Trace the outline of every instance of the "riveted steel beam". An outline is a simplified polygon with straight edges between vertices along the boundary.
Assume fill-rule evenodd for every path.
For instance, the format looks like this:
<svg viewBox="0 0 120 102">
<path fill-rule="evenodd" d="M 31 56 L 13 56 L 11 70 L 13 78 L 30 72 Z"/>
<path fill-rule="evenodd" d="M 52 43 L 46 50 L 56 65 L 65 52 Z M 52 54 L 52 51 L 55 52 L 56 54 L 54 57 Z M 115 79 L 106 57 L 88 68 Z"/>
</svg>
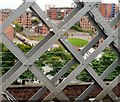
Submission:
<svg viewBox="0 0 120 102">
<path fill-rule="evenodd" d="M 6 91 L 7 96 L 14 101 L 15 98 L 9 93 L 5 89 L 17 78 L 24 72 L 29 69 L 40 81 L 44 83 L 45 86 L 37 92 L 34 96 L 29 99 L 29 101 L 33 100 L 37 100 L 41 95 L 49 89 L 50 90 L 50 94 L 44 99 L 42 100 L 52 100 L 53 98 L 57 98 L 61 101 L 65 100 L 69 100 L 70 101 L 68 97 L 62 93 L 62 91 L 81 71 L 86 70 L 94 80 L 95 81 L 84 93 L 79 96 L 76 100 L 82 100 L 92 91 L 94 87 L 98 85 L 103 88 L 103 91 L 93 100 L 100 100 L 104 98 L 107 94 L 111 97 L 112 100 L 117 100 L 118 98 L 112 91 L 113 88 L 118 84 L 117 79 L 119 79 L 119 75 L 110 85 L 107 86 L 103 81 L 115 68 L 116 67 L 118 62 L 119 62 L 119 57 L 115 60 L 113 64 L 110 65 L 108 69 L 105 70 L 102 75 L 98 76 L 94 70 L 89 65 L 99 53 L 103 51 L 107 46 L 109 46 L 119 55 L 120 55 L 119 44 L 119 35 L 118 33 L 120 28 L 119 27 L 115 30 L 114 31 L 111 27 L 115 25 L 120 18 L 119 17 L 119 12 L 118 15 L 109 23 L 105 21 L 105 20 L 100 13 L 97 6 L 97 2 L 90 2 L 80 3 L 79 0 L 74 0 L 77 5 L 74 10 L 63 19 L 57 26 L 51 22 L 51 21 L 47 16 L 35 2 L 35 0 L 25 0 L 21 6 L 4 22 L 0 25 L 0 39 L 3 44 L 19 59 L 19 62 L 12 67 L 7 73 L 0 78 L 0 89 L 1 93 Z M 10 41 L 4 33 L 3 33 L 7 26 L 9 25 L 27 9 L 28 8 L 29 8 L 37 14 L 48 26 L 51 30 L 49 34 L 33 48 L 30 52 L 25 55 L 14 43 Z M 34 63 L 49 47 L 57 41 L 57 40 L 73 55 L 73 59 L 69 62 L 55 75 L 51 81 L 41 72 L 43 71 L 38 70 Z M 98 33 L 94 39 L 85 47 L 79 52 L 75 50 L 74 46 L 69 43 L 66 39 L 64 35 L 80 18 L 85 15 L 96 28 L 98 32 Z M 70 69 L 76 63 L 80 64 L 68 77 L 57 86 L 54 85 L 54 83 Z M 104 38 L 104 42 L 85 60 L 83 57 L 83 55 L 99 41 L 102 36 Z"/>
</svg>

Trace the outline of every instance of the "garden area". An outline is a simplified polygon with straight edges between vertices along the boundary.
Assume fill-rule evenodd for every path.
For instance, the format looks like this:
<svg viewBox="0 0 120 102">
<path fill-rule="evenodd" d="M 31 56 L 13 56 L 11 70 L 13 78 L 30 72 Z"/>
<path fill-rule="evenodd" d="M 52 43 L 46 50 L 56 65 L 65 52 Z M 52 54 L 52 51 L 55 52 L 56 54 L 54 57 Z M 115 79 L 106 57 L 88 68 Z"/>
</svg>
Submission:
<svg viewBox="0 0 120 102">
<path fill-rule="evenodd" d="M 49 72 L 45 74 L 53 76 L 67 64 L 73 58 L 71 54 L 65 50 L 61 45 L 59 48 L 54 48 L 49 51 L 46 51 L 35 63 L 38 68 L 43 71 L 43 69 L 41 69 L 47 65 L 53 69 Z M 117 55 L 110 49 L 108 48 L 104 50 L 104 54 L 102 56 L 98 61 L 98 59 L 94 59 L 90 65 L 91 65 L 93 69 L 97 72 L 98 75 L 100 75 L 108 68 L 110 64 L 112 64 L 117 57 Z M 17 61 L 18 61 L 16 57 L 3 45 L 2 50 L 2 63 L 0 67 L 2 68 L 2 74 L 5 74 L 10 68 L 10 67 L 14 66 Z M 81 81 L 86 82 L 92 81 L 92 79 L 86 71 L 82 71 L 76 78 Z M 116 66 L 118 67 L 104 80 L 109 81 L 110 81 L 114 79 L 120 72 L 120 66 Z M 17 45 L 22 51 L 26 53 L 32 49 L 34 47 L 22 44 L 17 44 Z M 31 72 L 27 71 L 21 75 L 20 78 L 23 79 L 27 79 L 29 78 L 34 79 L 35 77 Z M 75 64 L 75 65 L 71 67 L 71 69 L 62 77 L 64 78 L 70 74 L 78 65 L 79 64 Z"/>
</svg>

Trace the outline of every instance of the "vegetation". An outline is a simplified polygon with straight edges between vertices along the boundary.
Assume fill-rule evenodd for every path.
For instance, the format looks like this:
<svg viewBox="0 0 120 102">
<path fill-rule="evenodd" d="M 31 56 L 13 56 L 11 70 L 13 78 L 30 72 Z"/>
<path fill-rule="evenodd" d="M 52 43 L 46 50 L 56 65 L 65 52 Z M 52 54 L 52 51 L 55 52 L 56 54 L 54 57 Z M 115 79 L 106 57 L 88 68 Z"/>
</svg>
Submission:
<svg viewBox="0 0 120 102">
<path fill-rule="evenodd" d="M 70 61 L 72 58 L 73 57 L 69 54 L 71 53 L 66 52 L 64 48 L 61 46 L 59 48 L 55 48 L 50 51 L 46 52 L 46 59 L 45 60 L 46 64 L 47 64 L 53 69 L 48 73 L 46 73 L 51 75 L 54 76 L 65 64 L 66 66 L 66 62 L 67 64 L 69 60 Z"/>
<path fill-rule="evenodd" d="M 35 40 L 39 41 L 43 39 L 45 37 L 43 36 L 28 36 L 27 38 L 31 40 Z"/>
<path fill-rule="evenodd" d="M 82 28 L 81 27 L 79 22 L 76 23 L 76 24 L 71 27 L 71 29 L 75 30 L 76 31 L 83 32 Z"/>
<path fill-rule="evenodd" d="M 95 34 L 93 30 L 87 30 L 89 31 L 85 31 L 91 35 L 89 36 L 93 36 Z"/>
<path fill-rule="evenodd" d="M 16 21 L 14 21 L 13 24 L 15 25 L 14 30 L 19 33 L 21 33 L 23 30 L 24 29 L 22 25 Z"/>
<path fill-rule="evenodd" d="M 76 24 L 71 27 L 71 29 L 75 30 L 75 31 L 88 33 L 91 35 L 89 36 L 94 36 L 95 32 L 93 30 L 89 30 L 89 29 L 85 31 L 85 30 L 82 29 L 79 22 L 76 23 Z"/>
<path fill-rule="evenodd" d="M 46 60 L 53 69 L 54 70 L 52 70 L 47 74 L 54 75 L 65 65 L 66 65 L 69 60 L 71 60 L 72 57 L 71 56 L 69 53 L 65 54 L 64 54 L 65 52 L 61 50 L 63 50 L 65 49 L 57 50 L 57 48 L 54 50 L 52 50 L 49 52 L 47 53 L 52 53 L 50 52 L 54 53 L 51 57 L 49 56 L 48 60 Z M 117 56 L 112 50 L 108 48 L 108 49 L 105 50 L 103 55 L 98 61 L 97 59 L 93 60 L 91 64 L 90 64 L 95 71 L 96 71 L 99 76 L 112 64 L 117 57 Z M 78 80 L 85 81 L 92 81 L 92 79 L 88 73 L 85 70 L 83 71 L 76 77 Z M 113 73 L 109 73 L 111 74 L 104 80 L 108 81 L 112 81 L 115 77 L 119 75 L 120 71 L 120 64 L 114 71 Z M 65 77 L 69 75 L 78 65 L 77 63 L 76 65 L 72 66 L 72 68 L 62 77 Z M 63 57 L 64 59 L 67 58 L 69 59 L 63 60 L 59 55 L 58 57 L 59 53 L 60 55 L 68 56 L 70 57 Z M 55 51 L 55 54 L 54 52 Z M 60 53 L 61 51 L 61 54 Z"/>
<path fill-rule="evenodd" d="M 72 58 L 71 54 L 64 49 L 64 48 L 60 46 L 59 48 L 55 48 L 50 50 L 51 51 L 48 51 L 41 56 L 35 63 L 40 70 L 42 70 L 42 67 L 48 65 L 52 68 L 51 72 L 46 73 L 53 76 L 54 75 L 69 62 Z M 101 75 L 113 62 L 117 57 L 117 56 L 113 51 L 108 48 L 108 49 L 105 50 L 103 56 L 98 60 L 96 59 L 90 64 L 95 71 L 96 71 L 98 75 Z M 10 68 L 11 67 L 15 65 L 16 62 L 17 64 L 17 59 L 4 45 L 2 48 L 3 51 L 2 56 L 2 63 L 1 67 L 3 67 L 2 73 L 5 74 Z M 83 71 L 77 76 L 77 80 L 78 79 L 82 81 L 91 81 L 92 79 L 90 78 L 88 73 L 84 71 Z M 120 72 L 120 64 L 114 71 L 114 72 L 109 75 L 105 80 L 110 81 L 114 79 Z M 32 46 L 28 46 L 27 44 L 27 46 L 23 44 L 19 44 L 17 45 L 23 52 L 27 53 L 27 52 L 32 49 Z M 29 77 L 29 78 L 33 79 L 34 77 L 34 76 L 31 72 L 27 71 L 23 73 L 20 77 L 20 78 L 25 79 Z M 63 77 L 65 77 L 69 75 L 78 65 L 77 64 L 73 66 L 72 67 Z"/>
<path fill-rule="evenodd" d="M 39 24 L 40 22 L 40 21 L 37 17 L 31 20 L 31 22 L 35 25 Z"/>
<path fill-rule="evenodd" d="M 81 47 L 85 46 L 88 42 L 89 41 L 77 38 L 68 38 L 68 41 L 75 46 Z"/>
<path fill-rule="evenodd" d="M 104 50 L 106 51 L 103 52 L 105 52 L 102 57 L 98 60 L 94 60 L 92 63 L 92 65 L 91 65 L 98 74 L 99 75 L 101 75 L 103 72 L 104 71 L 114 62 L 117 57 L 117 54 L 112 51 L 112 50 L 108 48 Z M 106 79 L 106 80 L 110 81 L 114 79 L 118 74 L 119 76 L 120 70 L 120 65 L 118 65 L 116 69 L 115 68 L 114 72 L 111 73 Z"/>
</svg>

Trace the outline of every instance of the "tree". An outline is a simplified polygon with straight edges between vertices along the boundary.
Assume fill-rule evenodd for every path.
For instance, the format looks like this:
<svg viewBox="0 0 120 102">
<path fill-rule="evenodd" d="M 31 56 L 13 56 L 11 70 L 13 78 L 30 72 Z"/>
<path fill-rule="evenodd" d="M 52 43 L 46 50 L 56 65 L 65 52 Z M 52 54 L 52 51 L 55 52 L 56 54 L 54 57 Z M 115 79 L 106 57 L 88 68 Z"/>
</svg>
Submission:
<svg viewBox="0 0 120 102">
<path fill-rule="evenodd" d="M 17 59 L 5 46 L 4 47 L 2 43 L 2 66 L 1 64 L 2 70 L 2 74 L 5 74 L 10 68 L 11 67 L 16 63 Z"/>
<path fill-rule="evenodd" d="M 67 64 L 72 58 L 71 54 L 65 50 L 61 45 L 60 47 L 49 50 L 51 51 L 46 51 L 35 63 L 40 70 L 43 70 L 42 67 L 48 65 L 52 68 L 52 70 L 46 74 L 48 75 L 48 74 L 53 76 Z M 104 52 L 103 56 L 98 60 L 97 59 L 93 60 L 91 64 L 90 64 L 95 71 L 96 71 L 99 76 L 110 66 L 117 57 L 117 56 L 111 49 L 107 48 Z M 17 63 L 17 59 L 4 45 L 2 48 L 2 63 L 1 67 L 3 67 L 2 73 L 5 74 L 10 68 L 11 67 L 16 63 Z M 77 80 L 78 79 L 82 81 L 91 81 L 91 77 L 87 77 L 90 75 L 85 71 L 83 71 L 77 76 Z M 111 74 L 104 80 L 110 81 L 114 79 L 120 72 L 120 66 L 119 64 L 112 74 Z M 17 44 L 17 45 L 22 51 L 26 53 L 32 49 L 32 46 L 25 45 L 23 44 Z M 21 79 L 25 79 L 29 77 L 29 78 L 33 79 L 35 76 L 29 71 L 25 71 L 20 77 Z M 66 77 L 79 65 L 77 64 L 71 67 L 71 69 L 62 77 Z"/>
<path fill-rule="evenodd" d="M 2 74 L 4 74 L 12 67 L 16 64 L 18 60 L 10 51 L 11 50 L 8 50 L 3 44 L 2 47 L 3 45 L 2 50 L 2 63 L 1 67 L 4 68 L 2 70 Z M 24 52 L 26 53 L 31 50 L 32 46 L 30 46 L 22 44 L 18 44 L 17 46 Z M 28 76 L 32 78 L 34 78 L 34 77 L 31 72 L 27 71 L 23 73 L 20 77 L 20 78 L 24 79 L 28 78 Z"/>
<path fill-rule="evenodd" d="M 92 30 L 88 30 L 85 32 L 88 32 L 91 37 L 92 35 L 92 38 L 95 34 L 96 33 Z"/>
<path fill-rule="evenodd" d="M 14 21 L 13 24 L 15 25 L 14 30 L 19 33 L 23 31 L 23 26 L 19 23 L 16 21 Z"/>
<path fill-rule="evenodd" d="M 55 48 L 52 50 L 46 53 L 47 55 L 46 64 L 47 64 L 53 69 L 51 71 L 46 74 L 49 74 L 53 76 L 62 68 L 63 68 L 64 64 L 65 66 L 67 62 L 68 64 L 69 59 L 70 61 L 72 57 L 71 57 L 70 53 L 66 52 L 64 48 L 60 46 L 59 48 Z"/>
<path fill-rule="evenodd" d="M 40 22 L 40 21 L 37 17 L 31 20 L 31 21 L 34 25 L 38 25 Z"/>
<path fill-rule="evenodd" d="M 76 24 L 71 27 L 71 29 L 72 29 L 76 31 L 83 32 L 83 29 L 81 27 L 79 22 L 76 23 Z"/>
<path fill-rule="evenodd" d="M 107 48 L 104 52 L 103 56 L 98 60 L 94 60 L 91 65 L 98 74 L 99 75 L 101 75 L 114 61 L 117 57 L 117 54 L 112 51 L 111 49 Z M 120 65 L 118 65 L 114 71 L 115 72 L 113 72 L 104 80 L 110 81 L 114 79 L 120 72 Z"/>
</svg>

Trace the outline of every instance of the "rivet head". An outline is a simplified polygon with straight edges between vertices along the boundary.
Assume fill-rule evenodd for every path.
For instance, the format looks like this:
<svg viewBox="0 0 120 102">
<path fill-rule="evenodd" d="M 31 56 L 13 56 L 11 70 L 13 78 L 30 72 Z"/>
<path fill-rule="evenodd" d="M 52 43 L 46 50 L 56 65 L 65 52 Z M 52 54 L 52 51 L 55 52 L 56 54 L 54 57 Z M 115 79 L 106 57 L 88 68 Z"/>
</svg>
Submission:
<svg viewBox="0 0 120 102">
<path fill-rule="evenodd" d="M 32 66 L 31 62 L 30 64 L 29 62 L 29 66 Z"/>
<path fill-rule="evenodd" d="M 63 33 L 65 30 L 65 28 L 63 28 Z"/>
<path fill-rule="evenodd" d="M 89 5 L 90 7 L 92 6 L 90 5 Z"/>
<path fill-rule="evenodd" d="M 24 64 L 24 66 L 27 66 L 27 64 Z"/>
<path fill-rule="evenodd" d="M 49 19 L 50 18 L 46 18 L 47 22 Z"/>
<path fill-rule="evenodd" d="M 53 31 L 52 27 L 50 30 L 51 31 Z"/>
</svg>

